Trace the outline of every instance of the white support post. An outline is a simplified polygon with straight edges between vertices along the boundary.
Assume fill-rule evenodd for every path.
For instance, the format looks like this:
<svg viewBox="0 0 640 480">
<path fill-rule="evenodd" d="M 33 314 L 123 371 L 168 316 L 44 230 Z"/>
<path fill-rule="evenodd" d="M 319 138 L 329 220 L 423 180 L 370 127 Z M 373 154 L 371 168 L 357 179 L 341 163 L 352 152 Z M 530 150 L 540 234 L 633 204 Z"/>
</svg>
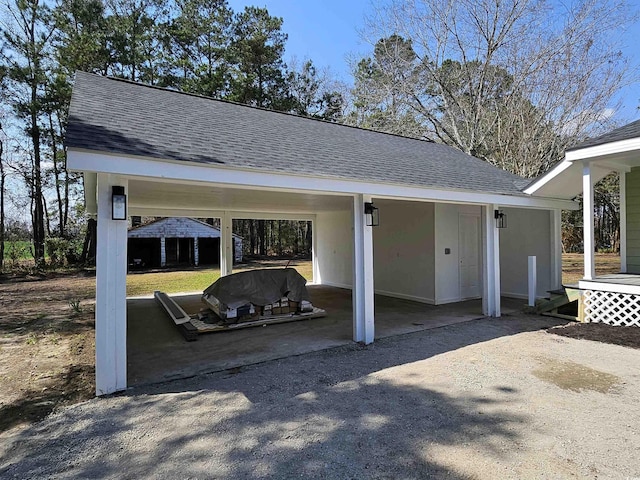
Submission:
<svg viewBox="0 0 640 480">
<path fill-rule="evenodd" d="M 589 280 L 593 279 L 595 275 L 595 268 L 594 255 L 595 251 L 594 234 L 594 194 L 593 181 L 591 171 L 591 164 L 588 162 L 583 165 L 583 235 L 584 257 L 584 279 Z"/>
<path fill-rule="evenodd" d="M 499 206 L 492 204 L 488 204 L 483 207 L 484 226 L 483 224 L 483 296 L 483 314 L 489 316 L 500 317 L 501 313 L 500 286 L 500 263 L 499 240 L 499 230 L 496 226 L 496 221 L 494 217 L 494 212 Z"/>
<path fill-rule="evenodd" d="M 316 227 L 317 228 L 318 223 L 315 219 L 311 221 L 312 237 L 312 274 L 313 276 L 312 283 L 317 284 L 321 284 L 321 279 L 319 269 L 319 265 L 317 256 L 318 252 L 317 237 Z"/>
<path fill-rule="evenodd" d="M 234 256 L 233 247 L 232 217 L 229 211 L 222 212 L 220 219 L 221 224 L 220 251 L 220 277 L 230 275 L 232 272 L 233 260 Z"/>
<path fill-rule="evenodd" d="M 627 226 L 626 203 L 626 172 L 620 170 L 619 175 L 619 194 L 620 224 L 620 237 L 619 241 L 620 253 L 620 269 L 621 273 L 627 273 Z"/>
<path fill-rule="evenodd" d="M 96 267 L 96 296 L 95 317 L 96 395 L 103 395 L 126 389 L 127 385 L 127 357 L 126 344 L 127 322 L 126 298 L 127 246 L 127 228 L 128 224 L 126 220 L 112 220 L 112 186 L 124 186 L 126 193 L 128 189 L 128 181 L 115 176 L 99 173 L 97 181 L 97 244 Z"/>
<path fill-rule="evenodd" d="M 373 255 L 373 227 L 365 225 L 364 202 L 371 202 L 371 196 L 358 194 L 354 198 L 353 220 L 354 230 L 353 295 L 353 341 L 368 344 L 374 342 L 374 288 Z"/>
<path fill-rule="evenodd" d="M 550 272 L 551 276 L 550 281 L 551 289 L 560 289 L 562 286 L 562 211 L 558 209 L 550 210 L 551 248 L 551 261 L 552 263 Z"/>
<path fill-rule="evenodd" d="M 535 306 L 536 299 L 537 279 L 537 273 L 536 256 L 528 256 L 528 306 Z"/>
<path fill-rule="evenodd" d="M 162 267 L 166 266 L 166 240 L 164 236 L 160 238 L 160 266 Z"/>
<path fill-rule="evenodd" d="M 194 264 L 196 267 L 199 266 L 199 239 L 198 237 L 194 237 Z"/>
</svg>

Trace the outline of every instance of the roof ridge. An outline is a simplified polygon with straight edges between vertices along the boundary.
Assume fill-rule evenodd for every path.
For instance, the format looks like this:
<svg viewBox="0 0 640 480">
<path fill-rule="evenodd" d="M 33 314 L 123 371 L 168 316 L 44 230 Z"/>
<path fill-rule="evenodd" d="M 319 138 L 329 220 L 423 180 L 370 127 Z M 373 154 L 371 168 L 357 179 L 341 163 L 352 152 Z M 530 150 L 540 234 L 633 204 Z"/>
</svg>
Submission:
<svg viewBox="0 0 640 480">
<path fill-rule="evenodd" d="M 314 121 L 337 126 L 346 127 L 358 130 L 397 137 L 410 140 L 441 145 L 450 148 L 456 148 L 443 143 L 439 143 L 429 139 L 422 139 L 389 132 L 371 129 L 353 125 L 329 121 L 321 118 L 305 116 L 289 112 L 271 109 L 264 107 L 246 104 L 226 99 L 220 99 L 203 95 L 165 87 L 158 86 L 109 75 L 103 75 L 77 70 L 74 75 L 82 74 L 125 83 L 136 86 L 149 88 L 170 93 L 179 94 L 211 101 L 224 103 L 256 110 L 285 115 L 306 120 Z"/>
</svg>

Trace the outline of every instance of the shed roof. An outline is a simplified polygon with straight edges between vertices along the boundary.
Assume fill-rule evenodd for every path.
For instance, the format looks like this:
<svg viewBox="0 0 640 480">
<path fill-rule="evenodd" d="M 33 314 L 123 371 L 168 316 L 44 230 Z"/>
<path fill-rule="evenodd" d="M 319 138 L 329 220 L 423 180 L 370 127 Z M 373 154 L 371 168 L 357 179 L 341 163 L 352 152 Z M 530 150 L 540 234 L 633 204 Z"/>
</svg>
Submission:
<svg viewBox="0 0 640 480">
<path fill-rule="evenodd" d="M 128 238 L 158 238 L 162 237 L 177 238 L 220 238 L 220 230 L 213 226 L 192 218 L 182 217 L 168 217 L 155 220 L 146 224 L 130 228 L 128 232 Z M 232 235 L 236 238 L 243 238 L 235 234 Z"/>
<path fill-rule="evenodd" d="M 520 195 L 527 181 L 449 146 L 228 102 L 86 73 L 78 71 L 71 101 L 66 141 L 67 147 L 117 154 L 149 157 L 166 160 L 193 162 L 237 169 L 364 181 L 432 188 Z"/>
</svg>

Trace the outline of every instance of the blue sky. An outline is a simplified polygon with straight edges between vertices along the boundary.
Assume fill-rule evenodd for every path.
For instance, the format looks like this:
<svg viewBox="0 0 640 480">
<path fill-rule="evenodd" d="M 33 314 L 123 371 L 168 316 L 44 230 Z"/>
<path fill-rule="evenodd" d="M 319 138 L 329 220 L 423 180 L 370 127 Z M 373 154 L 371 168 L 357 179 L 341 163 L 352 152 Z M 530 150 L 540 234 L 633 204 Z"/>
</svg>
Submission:
<svg viewBox="0 0 640 480">
<path fill-rule="evenodd" d="M 350 77 L 348 60 L 349 56 L 368 53 L 371 47 L 360 39 L 358 32 L 364 25 L 364 17 L 371 8 L 371 0 L 227 0 L 234 11 L 239 11 L 250 5 L 267 8 L 270 14 L 284 19 L 283 31 L 288 34 L 286 60 L 295 55 L 299 60 L 310 58 L 317 67 L 329 67 L 332 73 L 343 81 L 350 82 Z M 640 83 L 636 82 L 622 91 L 620 95 L 623 105 L 616 115 L 623 122 L 640 119 Z M 629 56 L 636 67 L 640 69 L 640 22 L 627 33 L 625 53 Z M 632 4 L 636 12 L 640 12 L 640 4 L 638 0 L 634 0 Z"/>
</svg>

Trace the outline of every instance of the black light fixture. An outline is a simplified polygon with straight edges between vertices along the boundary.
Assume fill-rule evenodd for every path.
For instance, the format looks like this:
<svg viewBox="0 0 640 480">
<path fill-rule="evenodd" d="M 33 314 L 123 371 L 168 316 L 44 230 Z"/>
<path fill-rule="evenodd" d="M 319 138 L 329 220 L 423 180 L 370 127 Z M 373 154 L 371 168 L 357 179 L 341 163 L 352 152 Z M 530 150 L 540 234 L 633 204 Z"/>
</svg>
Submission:
<svg viewBox="0 0 640 480">
<path fill-rule="evenodd" d="M 112 186 L 112 220 L 127 220 L 126 203 L 126 199 L 125 188 L 122 186 Z"/>
<path fill-rule="evenodd" d="M 365 222 L 367 226 L 379 226 L 379 212 L 378 208 L 374 206 L 372 202 L 365 202 L 364 204 Z"/>
<path fill-rule="evenodd" d="M 506 228 L 507 224 L 507 217 L 506 213 L 502 210 L 495 210 L 494 213 L 494 217 L 496 221 L 496 228 Z"/>
</svg>

